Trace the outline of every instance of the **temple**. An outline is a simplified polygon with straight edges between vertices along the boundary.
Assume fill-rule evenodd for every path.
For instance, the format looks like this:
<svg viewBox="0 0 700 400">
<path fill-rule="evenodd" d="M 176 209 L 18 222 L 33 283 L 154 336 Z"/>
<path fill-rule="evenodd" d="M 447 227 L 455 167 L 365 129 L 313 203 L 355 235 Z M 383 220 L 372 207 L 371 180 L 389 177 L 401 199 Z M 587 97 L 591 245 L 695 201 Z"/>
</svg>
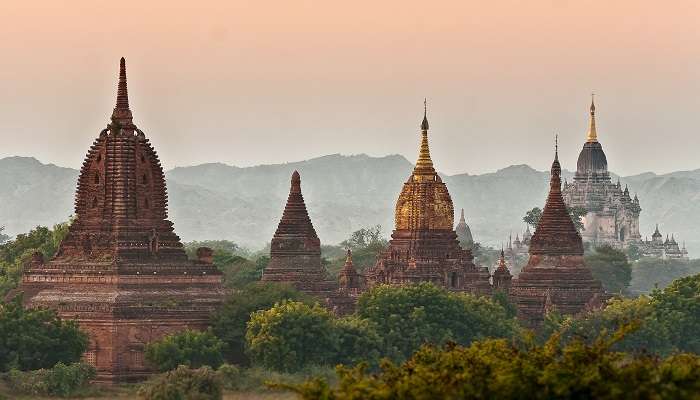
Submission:
<svg viewBox="0 0 700 400">
<path fill-rule="evenodd" d="M 271 242 L 270 260 L 262 275 L 262 281 L 290 283 L 303 292 L 325 299 L 329 297 L 337 288 L 337 283 L 331 279 L 321 262 L 321 253 L 320 240 L 313 226 L 305 204 L 301 189 L 301 178 L 298 172 L 294 171 L 291 178 L 291 185 L 288 197 L 280 222 Z"/>
<path fill-rule="evenodd" d="M 601 144 L 598 140 L 595 115 L 596 108 L 592 99 L 590 110 L 590 118 L 587 139 L 578 157 L 577 168 L 572 184 L 564 183 L 563 194 L 564 200 L 569 208 L 577 207 L 585 209 L 587 213 L 582 219 L 584 226 L 581 236 L 584 241 L 596 245 L 608 245 L 618 248 L 627 248 L 630 244 L 642 242 L 639 230 L 639 218 L 641 210 L 639 200 L 636 195 L 632 199 L 627 187 L 623 190 L 619 182 L 612 183 L 608 168 L 607 159 Z"/>
<path fill-rule="evenodd" d="M 687 261 L 689 260 L 688 252 L 684 243 L 681 248 L 676 240 L 674 235 L 672 233 L 670 240 L 667 234 L 665 240 L 664 240 L 657 224 L 651 240 L 645 239 L 638 246 L 641 257 L 645 257 L 661 259 L 669 259 Z"/>
<path fill-rule="evenodd" d="M 460 219 L 458 223 L 455 228 L 455 231 L 457 235 L 460 246 L 465 250 L 473 250 L 474 242 L 470 228 L 466 222 L 464 213 L 464 209 L 461 209 Z"/>
<path fill-rule="evenodd" d="M 513 280 L 510 291 L 511 299 L 517 307 L 519 319 L 528 326 L 537 326 L 542 322 L 546 313 L 553 310 L 563 314 L 576 314 L 596 306 L 602 302 L 604 294 L 601 283 L 592 277 L 591 270 L 584 264 L 582 239 L 572 221 L 562 197 L 561 186 L 561 167 L 555 150 L 555 158 L 551 168 L 550 191 L 539 223 L 530 241 L 528 262 L 517 278 Z"/>
<path fill-rule="evenodd" d="M 375 265 L 366 272 L 365 277 L 369 287 L 380 284 L 402 284 L 422 282 L 430 282 L 451 290 L 482 294 L 491 293 L 490 275 L 487 268 L 475 266 L 471 251 L 461 248 L 454 228 L 454 214 L 453 203 L 446 186 L 434 168 L 429 152 L 428 135 L 429 126 L 426 107 L 421 125 L 421 143 L 418 159 L 412 173 L 404 184 L 395 207 L 395 226 L 388 248 L 380 254 Z"/>
<path fill-rule="evenodd" d="M 24 270 L 20 287 L 28 307 L 49 307 L 57 310 L 61 318 L 77 320 L 81 328 L 89 334 L 89 347 L 83 359 L 97 368 L 97 381 L 112 382 L 141 380 L 152 372 L 144 363 L 144 348 L 147 343 L 168 334 L 185 329 L 204 329 L 208 324 L 210 314 L 222 301 L 225 293 L 221 285 L 221 274 L 212 263 L 212 250 L 205 248 L 197 250 L 198 260 L 189 260 L 171 222 L 167 220 L 167 194 L 163 171 L 156 153 L 143 132 L 134 125 L 128 99 L 125 61 L 121 58 L 117 100 L 110 122 L 91 146 L 81 168 L 75 201 L 75 218 L 52 260 L 44 261 L 40 253 L 36 253 Z"/>
</svg>

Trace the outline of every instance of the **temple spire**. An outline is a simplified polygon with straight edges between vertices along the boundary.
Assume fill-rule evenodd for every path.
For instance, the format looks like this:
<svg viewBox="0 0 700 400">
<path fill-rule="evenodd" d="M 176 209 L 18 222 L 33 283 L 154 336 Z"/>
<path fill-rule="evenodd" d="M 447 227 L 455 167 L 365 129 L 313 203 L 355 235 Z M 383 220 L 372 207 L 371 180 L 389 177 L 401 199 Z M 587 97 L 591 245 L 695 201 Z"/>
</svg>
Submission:
<svg viewBox="0 0 700 400">
<path fill-rule="evenodd" d="M 460 221 L 458 222 L 462 223 L 466 223 L 464 212 L 464 210 L 462 207 L 461 212 Z"/>
<path fill-rule="evenodd" d="M 424 100 L 424 117 L 421 126 L 421 132 L 422 136 L 418 159 L 414 171 L 413 177 L 427 175 L 432 176 L 436 174 L 430 154 L 428 139 L 428 132 L 429 126 L 427 118 L 427 100 Z"/>
<path fill-rule="evenodd" d="M 591 94 L 590 118 L 589 125 L 589 129 L 587 135 L 587 141 L 590 143 L 597 142 L 597 136 L 595 116 L 594 93 Z"/>
<path fill-rule="evenodd" d="M 123 126 L 131 125 L 133 116 L 129 107 L 125 59 L 123 56 L 120 60 L 120 68 L 116 104 L 111 118 L 114 123 Z"/>
</svg>

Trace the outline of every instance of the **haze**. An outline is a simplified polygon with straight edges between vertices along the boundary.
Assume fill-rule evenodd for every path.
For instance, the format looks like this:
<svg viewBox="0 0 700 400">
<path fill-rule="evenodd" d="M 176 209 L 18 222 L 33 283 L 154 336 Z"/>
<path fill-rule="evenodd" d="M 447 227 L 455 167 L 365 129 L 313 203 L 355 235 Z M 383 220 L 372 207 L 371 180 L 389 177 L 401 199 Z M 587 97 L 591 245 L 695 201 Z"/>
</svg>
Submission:
<svg viewBox="0 0 700 400">
<path fill-rule="evenodd" d="M 135 121 L 156 145 L 165 168 L 211 162 L 244 166 L 300 160 L 332 153 L 381 155 L 398 153 L 415 160 L 423 98 L 428 97 L 433 159 L 441 172 L 476 174 L 523 162 L 542 170 L 551 163 L 554 131 L 559 132 L 562 166 L 572 170 L 585 136 L 591 90 L 596 92 L 599 137 L 608 155 L 611 172 L 627 175 L 648 171 L 663 172 L 699 168 L 696 155 L 700 139 L 700 3 L 693 1 L 629 1 L 506 1 L 502 2 L 370 1 L 260 1 L 132 2 L 128 1 L 6 2 L 0 15 L 0 80 L 1 156 L 28 155 L 63 166 L 78 167 L 92 141 L 107 122 L 114 104 L 119 56 L 127 57 L 130 99 Z"/>
</svg>

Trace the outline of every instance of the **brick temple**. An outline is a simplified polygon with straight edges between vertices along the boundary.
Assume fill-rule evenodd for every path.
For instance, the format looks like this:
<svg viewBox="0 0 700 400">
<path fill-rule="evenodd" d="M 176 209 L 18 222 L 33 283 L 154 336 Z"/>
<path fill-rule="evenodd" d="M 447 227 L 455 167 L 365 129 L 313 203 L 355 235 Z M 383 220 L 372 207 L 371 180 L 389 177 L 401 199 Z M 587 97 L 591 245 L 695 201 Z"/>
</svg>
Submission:
<svg viewBox="0 0 700 400">
<path fill-rule="evenodd" d="M 167 218 L 167 193 L 163 170 L 155 151 L 143 132 L 134 125 L 128 99 L 125 60 L 121 58 L 117 100 L 110 122 L 89 149 L 79 176 L 75 204 L 75 218 L 55 257 L 45 262 L 38 253 L 25 268 L 20 288 L 24 293 L 25 304 L 31 307 L 46 306 L 57 310 L 62 319 L 76 319 L 89 336 L 89 347 L 83 359 L 96 367 L 99 381 L 112 382 L 141 380 L 151 372 L 144 363 L 144 347 L 149 342 L 185 328 L 202 329 L 207 326 L 210 313 L 221 303 L 225 293 L 221 285 L 222 275 L 212 263 L 212 250 L 204 248 L 197 249 L 198 260 L 189 260 L 171 222 Z"/>
<path fill-rule="evenodd" d="M 323 299 L 331 297 L 338 288 L 337 282 L 331 278 L 321 263 L 321 247 L 320 240 L 314 228 L 308 213 L 301 189 L 301 178 L 298 172 L 294 171 L 291 178 L 290 190 L 282 216 L 271 242 L 270 260 L 263 272 L 262 281 L 267 282 L 275 282 L 290 283 L 299 290 Z"/>
<path fill-rule="evenodd" d="M 518 278 L 513 280 L 510 292 L 512 301 L 517 305 L 519 319 L 529 326 L 537 326 L 542 322 L 546 313 L 550 311 L 556 311 L 562 314 L 575 314 L 599 306 L 604 299 L 604 294 L 601 283 L 593 277 L 591 271 L 584 263 L 582 239 L 570 217 L 563 199 L 561 189 L 561 168 L 558 158 L 558 152 L 555 150 L 555 158 L 551 168 L 550 191 L 537 228 L 531 239 L 529 249 L 529 261 L 519 274 Z"/>
<path fill-rule="evenodd" d="M 421 142 L 418 160 L 412 173 L 404 184 L 395 206 L 395 227 L 388 247 L 379 257 L 374 267 L 367 271 L 365 275 L 368 287 L 379 284 L 404 284 L 422 282 L 430 282 L 450 290 L 470 292 L 476 294 L 487 294 L 491 292 L 490 275 L 487 267 L 477 267 L 470 249 L 462 249 L 454 228 L 454 206 L 447 187 L 436 171 L 430 156 L 428 137 L 429 126 L 426 107 L 421 125 Z"/>
</svg>

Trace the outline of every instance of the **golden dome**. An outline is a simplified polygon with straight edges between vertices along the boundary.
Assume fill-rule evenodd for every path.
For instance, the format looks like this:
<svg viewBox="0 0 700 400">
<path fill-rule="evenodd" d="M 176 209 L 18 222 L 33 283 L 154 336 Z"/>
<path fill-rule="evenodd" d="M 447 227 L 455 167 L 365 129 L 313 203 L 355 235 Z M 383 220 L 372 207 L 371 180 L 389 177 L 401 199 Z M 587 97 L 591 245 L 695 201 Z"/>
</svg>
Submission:
<svg viewBox="0 0 700 400">
<path fill-rule="evenodd" d="M 403 187 L 396 204 L 395 215 L 395 230 L 452 230 L 454 223 L 454 210 L 452 201 L 446 186 L 435 170 L 430 156 L 428 138 L 427 109 L 421 127 L 422 139 L 418 158 L 413 172 Z"/>
</svg>

